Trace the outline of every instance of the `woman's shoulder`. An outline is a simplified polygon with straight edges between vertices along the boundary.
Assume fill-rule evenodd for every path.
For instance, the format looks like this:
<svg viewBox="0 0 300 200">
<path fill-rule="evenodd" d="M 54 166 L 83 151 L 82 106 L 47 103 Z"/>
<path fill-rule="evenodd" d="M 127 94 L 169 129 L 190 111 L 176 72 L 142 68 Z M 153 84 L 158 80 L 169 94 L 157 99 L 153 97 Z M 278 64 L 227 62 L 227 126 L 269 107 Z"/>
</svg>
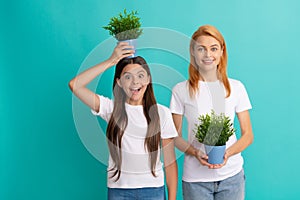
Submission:
<svg viewBox="0 0 300 200">
<path fill-rule="evenodd" d="M 180 91 L 188 89 L 188 81 L 186 80 L 181 82 L 180 82 L 176 84 L 173 88 L 173 92 L 175 90 L 182 90 Z"/>
<path fill-rule="evenodd" d="M 228 79 L 231 86 L 234 87 L 238 87 L 243 86 L 243 84 L 240 80 L 231 78 Z"/>
<path fill-rule="evenodd" d="M 176 87 L 182 87 L 187 85 L 188 84 L 188 80 L 184 80 L 186 81 L 178 82 L 174 87 L 178 86 Z"/>
<path fill-rule="evenodd" d="M 242 92 L 246 91 L 246 88 L 242 81 L 235 79 L 229 79 L 231 90 L 233 93 L 238 93 L 239 95 L 241 91 Z"/>
</svg>

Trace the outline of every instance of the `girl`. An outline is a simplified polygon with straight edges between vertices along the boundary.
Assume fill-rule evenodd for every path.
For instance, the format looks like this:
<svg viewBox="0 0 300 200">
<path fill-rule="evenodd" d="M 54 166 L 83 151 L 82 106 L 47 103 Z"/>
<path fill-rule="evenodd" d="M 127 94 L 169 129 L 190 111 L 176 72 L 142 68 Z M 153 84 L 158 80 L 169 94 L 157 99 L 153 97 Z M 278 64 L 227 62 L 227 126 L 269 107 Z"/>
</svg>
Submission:
<svg viewBox="0 0 300 200">
<path fill-rule="evenodd" d="M 98 115 L 108 122 L 107 131 L 107 140 L 110 154 L 109 158 L 107 183 L 108 187 L 108 199 L 112 200 L 129 199 L 164 199 L 164 175 L 160 158 L 160 145 L 162 146 L 164 157 L 164 161 L 169 199 L 176 200 L 177 182 L 177 164 L 175 158 L 174 145 L 173 138 L 177 136 L 177 132 L 173 122 L 171 112 L 164 106 L 157 104 L 154 96 L 149 67 L 146 62 L 142 57 L 126 58 L 133 55 L 133 47 L 124 42 L 120 42 L 115 48 L 111 57 L 107 60 L 83 72 L 70 81 L 69 85 L 73 93 L 83 102 L 90 107 L 95 115 Z M 91 91 L 86 87 L 93 79 L 115 64 L 116 64 L 113 87 L 114 100 L 98 95 Z"/>
<path fill-rule="evenodd" d="M 188 127 L 188 143 L 181 137 L 176 138 L 176 146 L 182 151 L 186 153 L 184 164 L 184 169 L 182 181 L 184 200 L 200 199 L 222 199 L 239 200 L 244 199 L 244 188 L 245 182 L 244 177 L 242 151 L 252 143 L 253 137 L 249 114 L 248 110 L 252 108 L 246 91 L 243 84 L 240 81 L 228 78 L 226 70 L 227 64 L 227 54 L 226 45 L 223 36 L 215 27 L 208 25 L 200 27 L 193 35 L 190 44 L 190 55 L 189 76 L 188 80 L 177 84 L 173 89 L 170 107 L 173 117 L 174 122 L 180 137 L 183 116 L 187 117 Z M 216 165 L 209 164 L 208 159 L 202 144 L 198 142 L 194 135 L 195 125 L 198 121 L 199 115 L 210 113 L 212 109 L 219 113 L 225 113 L 234 122 L 235 113 L 238 118 L 241 130 L 241 136 L 238 141 L 235 134 L 231 136 L 226 144 L 226 152 L 224 158 L 224 163 Z"/>
</svg>

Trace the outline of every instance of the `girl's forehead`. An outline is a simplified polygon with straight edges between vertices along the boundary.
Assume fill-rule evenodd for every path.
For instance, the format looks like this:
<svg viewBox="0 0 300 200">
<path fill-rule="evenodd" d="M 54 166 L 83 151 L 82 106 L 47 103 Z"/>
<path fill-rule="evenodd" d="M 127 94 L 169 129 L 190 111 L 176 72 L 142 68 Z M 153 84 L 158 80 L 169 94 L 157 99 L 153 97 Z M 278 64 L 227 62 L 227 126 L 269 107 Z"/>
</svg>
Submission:
<svg viewBox="0 0 300 200">
<path fill-rule="evenodd" d="M 122 71 L 122 74 L 127 73 L 131 73 L 136 74 L 134 73 L 145 72 L 146 74 L 146 70 L 139 64 L 129 64 L 125 66 Z"/>
</svg>

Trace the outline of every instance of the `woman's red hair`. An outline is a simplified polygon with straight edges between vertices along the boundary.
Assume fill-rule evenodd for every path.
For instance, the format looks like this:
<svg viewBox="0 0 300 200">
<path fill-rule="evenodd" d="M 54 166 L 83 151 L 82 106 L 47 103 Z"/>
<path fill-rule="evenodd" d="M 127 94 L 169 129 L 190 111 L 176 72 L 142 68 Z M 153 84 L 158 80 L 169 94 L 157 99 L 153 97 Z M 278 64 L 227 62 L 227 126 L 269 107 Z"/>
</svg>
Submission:
<svg viewBox="0 0 300 200">
<path fill-rule="evenodd" d="M 218 74 L 218 79 L 223 83 L 226 90 L 226 97 L 229 97 L 231 92 L 230 86 L 227 74 L 227 51 L 225 41 L 222 35 L 214 26 L 209 25 L 205 25 L 200 27 L 199 27 L 197 31 L 196 30 L 192 36 L 192 38 L 190 44 L 190 54 L 189 75 L 189 81 L 188 79 L 189 87 L 189 92 L 191 97 L 193 98 L 198 91 L 198 86 L 199 80 L 203 80 L 203 78 L 198 70 L 198 67 L 195 61 L 195 59 L 192 53 L 194 46 L 197 42 L 198 37 L 203 36 L 210 36 L 216 39 L 220 44 L 223 51 L 223 53 L 220 59 L 220 62 L 217 68 Z"/>
</svg>

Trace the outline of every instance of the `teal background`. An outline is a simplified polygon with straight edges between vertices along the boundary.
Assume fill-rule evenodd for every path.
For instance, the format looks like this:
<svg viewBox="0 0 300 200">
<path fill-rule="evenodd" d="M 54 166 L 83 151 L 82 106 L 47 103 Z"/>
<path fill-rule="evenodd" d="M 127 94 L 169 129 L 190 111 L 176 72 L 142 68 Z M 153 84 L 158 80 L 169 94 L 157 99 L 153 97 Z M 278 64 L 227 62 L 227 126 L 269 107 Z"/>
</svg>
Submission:
<svg viewBox="0 0 300 200">
<path fill-rule="evenodd" d="M 253 144 L 244 152 L 246 179 L 246 199 L 298 199 L 300 195 L 298 187 L 299 173 L 299 143 L 300 137 L 298 128 L 300 95 L 299 94 L 299 62 L 300 30 L 299 17 L 300 4 L 298 0 L 206 1 L 199 0 L 181 1 L 142 0 L 120 1 L 112 0 L 90 1 L 68 0 L 13 0 L 0 2 L 0 168 L 0 199 L 6 200 L 69 199 L 106 199 L 106 165 L 97 160 L 85 147 L 78 136 L 73 118 L 72 95 L 68 88 L 68 81 L 77 74 L 84 60 L 96 46 L 110 37 L 102 27 L 107 24 L 110 18 L 124 9 L 138 10 L 144 27 L 159 27 L 174 30 L 190 37 L 199 25 L 210 24 L 215 25 L 223 34 L 227 42 L 229 55 L 228 76 L 241 80 L 245 84 L 253 105 L 251 115 L 255 139 Z M 187 78 L 187 62 L 169 53 L 150 49 L 143 52 L 148 61 L 168 65 Z M 154 89 L 160 103 L 168 105 L 171 91 L 158 86 Z M 110 93 L 112 71 L 108 71 L 101 81 L 109 82 L 107 88 L 97 90 L 106 94 Z M 99 59 L 108 54 L 113 49 L 103 49 L 103 54 L 99 53 Z M 181 176 L 183 156 L 179 156 L 178 163 Z M 168 77 L 164 73 L 153 73 L 156 78 Z M 178 199 L 181 199 L 181 183 L 179 182 Z"/>
</svg>

